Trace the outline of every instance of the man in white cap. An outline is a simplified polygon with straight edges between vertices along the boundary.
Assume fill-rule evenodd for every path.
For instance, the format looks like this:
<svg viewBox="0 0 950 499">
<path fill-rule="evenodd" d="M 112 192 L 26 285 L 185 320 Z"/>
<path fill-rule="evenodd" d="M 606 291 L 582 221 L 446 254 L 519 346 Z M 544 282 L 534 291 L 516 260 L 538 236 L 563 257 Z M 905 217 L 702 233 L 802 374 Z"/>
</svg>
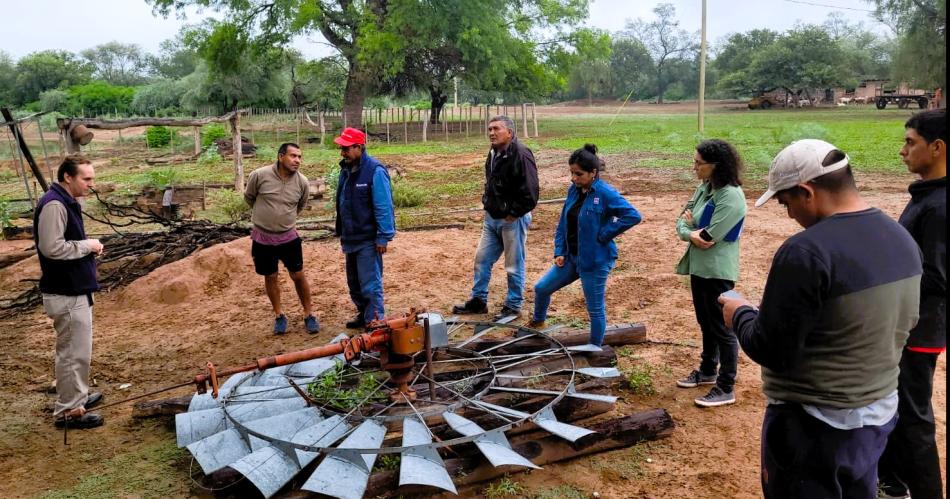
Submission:
<svg viewBox="0 0 950 499">
<path fill-rule="evenodd" d="M 761 206 L 773 196 L 805 230 L 790 237 L 775 253 L 759 309 L 740 296 L 720 296 L 725 323 L 734 329 L 744 352 L 762 367 L 763 390 L 768 400 L 761 436 L 761 479 L 765 498 L 876 497 L 877 463 L 896 421 L 898 365 L 909 330 L 917 323 L 922 266 L 919 249 L 904 228 L 879 210 L 868 205 L 858 193 L 847 155 L 828 142 L 801 139 L 778 153 L 769 170 L 769 189 L 754 205 Z"/>
</svg>

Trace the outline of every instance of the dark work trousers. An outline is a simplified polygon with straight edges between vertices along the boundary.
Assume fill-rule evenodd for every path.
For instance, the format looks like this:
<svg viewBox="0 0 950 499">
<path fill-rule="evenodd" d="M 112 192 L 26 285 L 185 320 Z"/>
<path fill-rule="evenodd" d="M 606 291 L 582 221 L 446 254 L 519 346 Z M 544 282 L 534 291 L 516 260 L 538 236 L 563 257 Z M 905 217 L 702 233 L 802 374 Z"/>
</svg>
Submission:
<svg viewBox="0 0 950 499">
<path fill-rule="evenodd" d="M 856 499 L 874 499 L 877 495 L 877 464 L 896 422 L 896 418 L 881 426 L 870 426 L 849 430 L 836 429 L 806 413 L 800 404 L 768 404 L 764 418 L 761 440 L 761 480 L 765 499 L 823 499 L 827 498 Z"/>
<path fill-rule="evenodd" d="M 880 485 L 888 495 L 897 496 L 907 495 L 908 490 L 913 499 L 939 499 L 943 497 L 941 473 L 935 435 L 935 422 L 932 402 L 933 380 L 938 354 L 916 352 L 905 349 L 901 357 L 898 390 L 899 399 L 897 424 L 891 435 L 879 464 Z"/>
<path fill-rule="evenodd" d="M 718 303 L 719 294 L 734 288 L 734 282 L 720 279 L 709 279 L 691 275 L 690 281 L 693 303 L 697 319 L 702 332 L 702 346 L 700 372 L 706 376 L 716 375 L 718 366 L 717 386 L 728 394 L 733 391 L 736 378 L 739 346 L 735 332 L 724 324 L 722 310 Z"/>
</svg>

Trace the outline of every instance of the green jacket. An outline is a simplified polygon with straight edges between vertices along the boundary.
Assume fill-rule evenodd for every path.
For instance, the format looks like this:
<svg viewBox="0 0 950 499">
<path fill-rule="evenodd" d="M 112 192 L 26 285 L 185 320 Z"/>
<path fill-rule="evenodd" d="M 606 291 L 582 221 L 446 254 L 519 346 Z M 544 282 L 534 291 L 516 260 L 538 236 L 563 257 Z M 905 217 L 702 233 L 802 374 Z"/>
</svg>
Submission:
<svg viewBox="0 0 950 499">
<path fill-rule="evenodd" d="M 739 241 L 746 213 L 746 203 L 744 193 L 739 186 L 727 186 L 714 190 L 706 181 L 698 186 L 683 210 L 690 209 L 693 215 L 693 224 L 688 223 L 682 216 L 678 218 L 676 228 L 677 234 L 681 240 L 689 242 L 690 232 L 704 227 L 716 243 L 708 249 L 701 249 L 689 243 L 686 251 L 676 267 L 677 274 L 736 281 L 739 275 Z"/>
</svg>

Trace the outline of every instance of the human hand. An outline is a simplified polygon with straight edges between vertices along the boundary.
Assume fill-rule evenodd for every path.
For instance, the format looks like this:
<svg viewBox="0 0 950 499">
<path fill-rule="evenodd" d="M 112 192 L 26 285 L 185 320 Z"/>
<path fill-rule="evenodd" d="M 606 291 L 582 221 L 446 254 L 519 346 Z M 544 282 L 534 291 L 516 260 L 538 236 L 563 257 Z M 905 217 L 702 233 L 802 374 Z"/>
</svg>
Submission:
<svg viewBox="0 0 950 499">
<path fill-rule="evenodd" d="M 722 307 L 722 312 L 725 325 L 731 329 L 733 326 L 733 317 L 737 309 L 743 306 L 749 306 L 754 308 L 754 305 L 743 296 L 737 292 L 733 292 L 734 297 L 728 296 L 724 293 L 718 297 L 718 302 Z"/>
<path fill-rule="evenodd" d="M 556 256 L 554 260 L 555 265 L 558 267 L 563 267 L 565 262 L 565 257 L 563 256 Z"/>
<path fill-rule="evenodd" d="M 376 244 L 376 249 L 377 253 L 381 255 L 386 253 L 387 251 L 387 246 L 385 245 L 380 244 Z"/>
<path fill-rule="evenodd" d="M 716 243 L 713 241 L 707 241 L 703 239 L 700 235 L 703 229 L 697 229 L 699 230 L 692 231 L 689 236 L 691 243 L 701 249 L 707 249 L 713 246 Z"/>
<path fill-rule="evenodd" d="M 690 209 L 686 209 L 683 213 L 682 217 L 683 217 L 686 222 L 691 225 L 693 224 L 693 219 L 692 214 Z"/>
<path fill-rule="evenodd" d="M 87 242 L 91 252 L 97 255 L 101 255 L 104 249 L 103 244 L 97 239 L 89 239 Z"/>
</svg>

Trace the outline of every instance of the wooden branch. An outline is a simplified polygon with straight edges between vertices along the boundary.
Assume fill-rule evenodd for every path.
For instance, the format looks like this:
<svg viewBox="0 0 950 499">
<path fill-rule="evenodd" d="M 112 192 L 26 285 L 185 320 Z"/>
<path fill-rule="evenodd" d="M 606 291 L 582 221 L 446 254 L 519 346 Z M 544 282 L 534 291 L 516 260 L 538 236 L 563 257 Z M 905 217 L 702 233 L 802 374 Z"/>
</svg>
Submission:
<svg viewBox="0 0 950 499">
<path fill-rule="evenodd" d="M 231 112 L 225 115 L 211 117 L 188 119 L 166 118 L 139 118 L 124 120 L 107 120 L 87 118 L 62 118 L 57 120 L 58 128 L 67 130 L 81 124 L 91 129 L 119 130 L 132 127 L 145 126 L 168 126 L 183 127 L 200 126 L 212 123 L 222 123 L 230 121 L 236 112 Z"/>
</svg>

